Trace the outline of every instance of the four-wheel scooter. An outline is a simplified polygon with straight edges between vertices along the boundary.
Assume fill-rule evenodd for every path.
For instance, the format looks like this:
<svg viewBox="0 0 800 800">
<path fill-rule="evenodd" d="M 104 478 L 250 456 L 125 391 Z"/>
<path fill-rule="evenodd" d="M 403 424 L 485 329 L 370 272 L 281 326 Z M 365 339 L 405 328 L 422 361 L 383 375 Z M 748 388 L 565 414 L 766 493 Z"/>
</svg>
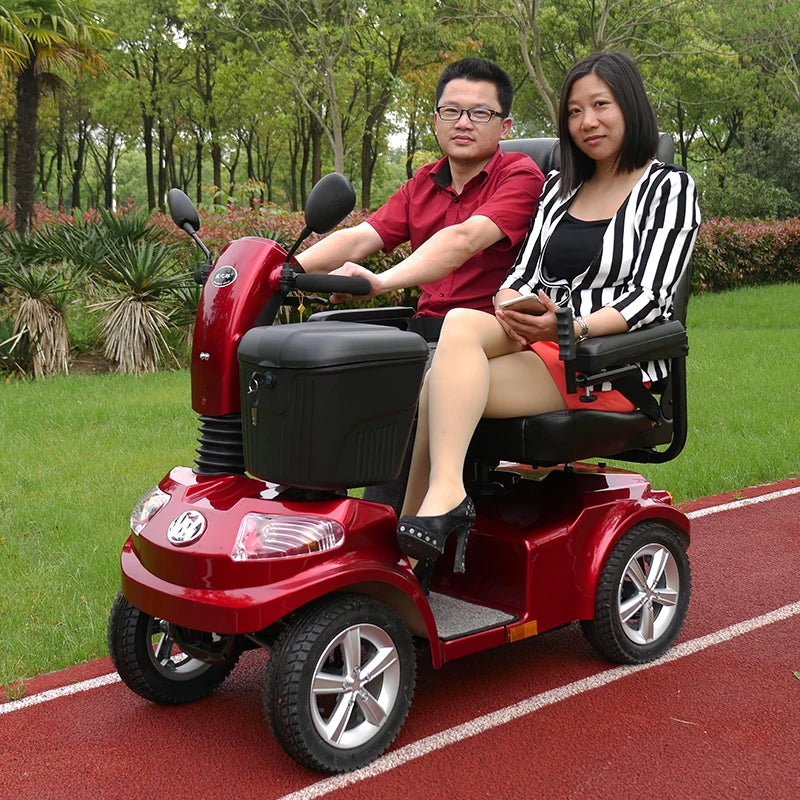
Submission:
<svg viewBox="0 0 800 800">
<path fill-rule="evenodd" d="M 615 456 L 637 461 L 658 461 L 678 455 L 685 435 L 685 331 L 680 321 L 657 324 L 643 331 L 573 344 L 570 312 L 563 313 L 562 353 L 574 386 L 587 400 L 585 409 L 511 420 L 482 420 L 469 450 L 470 493 L 478 510 L 462 574 L 453 573 L 453 541 L 439 560 L 427 595 L 396 542 L 396 515 L 390 507 L 351 496 L 347 490 L 395 478 L 407 446 L 428 353 L 427 343 L 410 329 L 410 309 L 373 309 L 321 312 L 305 323 L 272 325 L 282 305 L 311 304 L 313 292 L 368 293 L 368 285 L 359 279 L 303 274 L 287 253 L 276 242 L 249 236 L 230 243 L 208 269 L 197 315 L 191 365 L 192 405 L 201 420 L 195 467 L 176 466 L 137 502 L 121 557 L 122 585 L 111 612 L 107 639 L 112 659 L 123 681 L 143 698 L 166 705 L 194 701 L 216 691 L 246 648 L 269 650 L 262 702 L 271 731 L 290 756 L 313 770 L 348 771 L 374 760 L 391 744 L 407 715 L 414 691 L 418 645 L 427 641 L 433 666 L 579 621 L 590 642 L 608 659 L 632 664 L 657 658 L 671 646 L 680 631 L 689 601 L 688 522 L 666 492 L 654 490 L 641 475 L 582 460 Z M 671 379 L 653 390 L 653 400 L 629 415 L 592 411 L 592 386 L 635 373 L 637 361 L 670 359 Z M 308 197 L 305 234 L 330 230 L 351 210 L 355 197 L 348 180 L 335 173 L 319 182 Z M 172 189 L 169 202 L 175 222 L 197 240 L 198 216 L 187 197 Z"/>
</svg>

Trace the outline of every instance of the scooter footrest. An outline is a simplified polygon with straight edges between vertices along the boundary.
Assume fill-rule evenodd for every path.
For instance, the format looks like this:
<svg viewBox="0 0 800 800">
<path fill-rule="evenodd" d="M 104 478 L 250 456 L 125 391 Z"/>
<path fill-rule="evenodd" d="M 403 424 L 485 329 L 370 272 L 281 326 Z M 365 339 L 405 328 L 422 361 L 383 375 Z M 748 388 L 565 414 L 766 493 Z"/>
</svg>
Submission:
<svg viewBox="0 0 800 800">
<path fill-rule="evenodd" d="M 493 608 L 476 604 L 447 595 L 432 592 L 429 596 L 429 603 L 435 617 L 439 639 L 445 641 L 458 638 L 470 634 L 506 625 L 518 619 L 515 615 Z"/>
</svg>

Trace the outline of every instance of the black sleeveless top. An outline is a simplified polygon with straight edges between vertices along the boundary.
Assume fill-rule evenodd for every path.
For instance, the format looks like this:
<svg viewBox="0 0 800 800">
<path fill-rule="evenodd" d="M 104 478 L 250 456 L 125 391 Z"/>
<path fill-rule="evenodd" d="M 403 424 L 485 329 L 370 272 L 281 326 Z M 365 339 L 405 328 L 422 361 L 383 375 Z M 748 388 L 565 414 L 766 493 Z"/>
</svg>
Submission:
<svg viewBox="0 0 800 800">
<path fill-rule="evenodd" d="M 583 273 L 590 265 L 600 251 L 603 237 L 610 220 L 583 221 L 575 218 L 567 212 L 554 230 L 544 252 L 543 265 L 548 276 L 553 279 L 564 279 L 570 282 Z"/>
</svg>

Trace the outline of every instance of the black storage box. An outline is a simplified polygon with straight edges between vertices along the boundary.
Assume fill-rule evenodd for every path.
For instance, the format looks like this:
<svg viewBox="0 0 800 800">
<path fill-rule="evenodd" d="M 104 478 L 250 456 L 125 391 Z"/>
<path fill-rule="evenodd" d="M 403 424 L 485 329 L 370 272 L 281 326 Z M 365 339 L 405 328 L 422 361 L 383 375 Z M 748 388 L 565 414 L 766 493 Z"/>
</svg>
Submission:
<svg viewBox="0 0 800 800">
<path fill-rule="evenodd" d="M 398 477 L 409 438 L 428 355 L 427 343 L 417 334 L 383 326 L 332 321 L 321 324 L 288 324 L 250 329 L 242 339 L 238 349 L 245 468 L 252 474 L 273 483 L 319 489 L 348 488 L 384 482 Z"/>
</svg>

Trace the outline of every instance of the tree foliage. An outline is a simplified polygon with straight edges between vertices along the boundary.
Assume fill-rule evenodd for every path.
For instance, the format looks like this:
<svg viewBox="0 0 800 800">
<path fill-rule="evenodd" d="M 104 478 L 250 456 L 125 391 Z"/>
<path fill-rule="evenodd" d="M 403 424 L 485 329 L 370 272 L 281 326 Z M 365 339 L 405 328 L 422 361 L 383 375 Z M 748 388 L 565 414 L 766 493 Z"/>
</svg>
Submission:
<svg viewBox="0 0 800 800">
<path fill-rule="evenodd" d="M 96 72 L 103 63 L 97 48 L 100 42 L 108 39 L 110 33 L 97 24 L 92 13 L 82 0 L 8 0 L 7 6 L 0 8 L 0 33 L 7 34 L 14 30 L 14 35 L 6 37 L 0 50 L 5 64 L 14 77 L 16 100 L 16 155 L 15 162 L 16 230 L 26 234 L 31 228 L 33 214 L 38 138 L 38 113 L 40 97 L 45 88 L 56 90 L 64 86 L 63 71 L 76 71 L 82 68 Z"/>
<path fill-rule="evenodd" d="M 504 65 L 518 90 L 513 114 L 516 135 L 552 135 L 562 77 L 575 59 L 600 48 L 630 52 L 641 68 L 660 123 L 675 138 L 679 160 L 720 193 L 752 174 L 763 216 L 785 206 L 778 189 L 796 195 L 797 185 L 774 174 L 789 172 L 776 144 L 800 120 L 800 9 L 798 0 L 394 0 L 101 0 L 0 0 L 0 113 L 4 199 L 15 202 L 18 229 L 28 229 L 35 199 L 50 206 L 114 206 L 131 196 L 146 209 L 163 208 L 167 189 L 174 184 L 189 192 L 200 206 L 273 202 L 295 209 L 302 207 L 308 190 L 323 172 L 337 168 L 356 183 L 363 207 L 372 207 L 412 173 L 415 163 L 438 155 L 430 125 L 435 83 L 443 64 L 465 55 L 482 55 Z M 34 103 L 19 103 L 18 81 L 32 62 L 35 81 Z M 102 59 L 108 67 L 102 75 L 75 71 L 79 65 L 97 67 Z"/>
</svg>

